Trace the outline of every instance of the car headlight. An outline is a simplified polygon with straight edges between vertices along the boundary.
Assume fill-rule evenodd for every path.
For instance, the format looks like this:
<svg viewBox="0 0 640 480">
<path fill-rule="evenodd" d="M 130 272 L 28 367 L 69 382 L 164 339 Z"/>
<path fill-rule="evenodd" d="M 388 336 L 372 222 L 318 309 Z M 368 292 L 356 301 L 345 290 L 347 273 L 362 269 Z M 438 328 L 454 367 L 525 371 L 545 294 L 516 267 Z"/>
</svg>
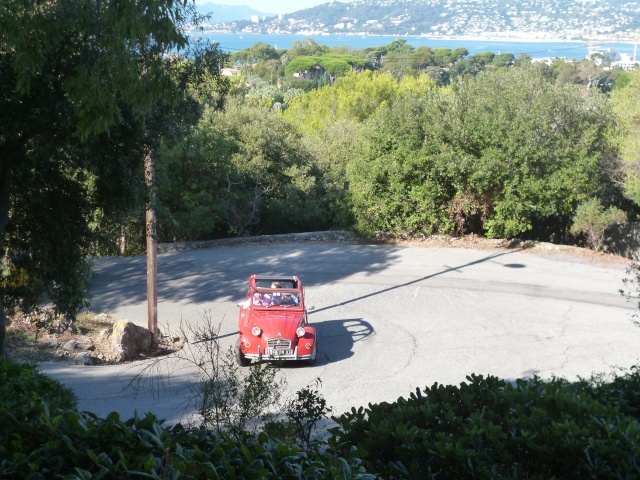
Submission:
<svg viewBox="0 0 640 480">
<path fill-rule="evenodd" d="M 258 336 L 261 334 L 261 329 L 259 327 L 255 326 L 252 329 L 252 334 L 257 337 Z"/>
<path fill-rule="evenodd" d="M 302 327 L 298 327 L 296 331 L 296 333 L 298 337 L 303 337 L 305 334 L 305 329 Z"/>
</svg>

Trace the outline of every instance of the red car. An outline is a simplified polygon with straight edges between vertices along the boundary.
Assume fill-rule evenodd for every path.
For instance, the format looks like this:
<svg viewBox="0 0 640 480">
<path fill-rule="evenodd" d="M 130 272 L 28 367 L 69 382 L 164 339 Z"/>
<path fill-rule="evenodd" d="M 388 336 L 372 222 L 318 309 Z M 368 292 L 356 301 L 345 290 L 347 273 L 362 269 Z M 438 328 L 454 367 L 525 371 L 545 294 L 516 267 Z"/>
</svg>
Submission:
<svg viewBox="0 0 640 480">
<path fill-rule="evenodd" d="M 284 360 L 314 362 L 317 356 L 315 328 L 309 326 L 302 282 L 297 276 L 265 276 L 251 275 L 248 292 L 245 301 L 239 304 L 239 338 L 237 346 L 237 360 L 239 365 L 246 366 L 253 360 Z"/>
</svg>

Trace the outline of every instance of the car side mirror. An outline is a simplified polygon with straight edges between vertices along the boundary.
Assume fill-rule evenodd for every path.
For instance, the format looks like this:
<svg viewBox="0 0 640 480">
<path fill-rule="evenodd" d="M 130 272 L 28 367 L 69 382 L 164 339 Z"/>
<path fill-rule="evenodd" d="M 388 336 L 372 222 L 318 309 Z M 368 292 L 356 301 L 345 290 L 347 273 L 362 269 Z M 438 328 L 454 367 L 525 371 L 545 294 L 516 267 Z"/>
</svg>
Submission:
<svg viewBox="0 0 640 480">
<path fill-rule="evenodd" d="M 242 308 L 245 302 L 243 301 L 237 303 L 237 307 Z"/>
<path fill-rule="evenodd" d="M 315 306 L 311 305 L 313 306 L 308 306 L 307 309 L 307 311 L 310 311 L 315 309 Z"/>
</svg>

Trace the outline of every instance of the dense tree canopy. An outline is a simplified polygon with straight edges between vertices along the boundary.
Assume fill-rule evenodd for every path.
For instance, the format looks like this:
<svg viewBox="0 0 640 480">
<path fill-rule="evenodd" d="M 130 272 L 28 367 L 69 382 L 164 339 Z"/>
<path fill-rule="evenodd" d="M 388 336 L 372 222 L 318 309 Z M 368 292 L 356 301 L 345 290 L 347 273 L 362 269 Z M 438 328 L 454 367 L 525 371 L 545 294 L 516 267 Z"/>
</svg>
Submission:
<svg viewBox="0 0 640 480">
<path fill-rule="evenodd" d="M 477 79 L 458 82 L 452 91 L 428 91 L 426 95 L 409 95 L 382 110 L 369 125 L 369 147 L 348 166 L 358 228 L 366 232 L 384 231 L 399 234 L 412 234 L 437 232 L 478 233 L 494 237 L 512 237 L 531 229 L 535 218 L 556 214 L 571 214 L 579 202 L 600 189 L 602 162 L 607 153 L 607 135 L 610 118 L 604 96 L 595 93 L 585 96 L 582 90 L 545 81 L 529 68 L 482 74 Z"/>
<path fill-rule="evenodd" d="M 620 88 L 616 88 L 611 94 L 613 107 L 620 121 L 617 139 L 621 147 L 621 154 L 623 161 L 624 183 L 625 194 L 640 206 L 640 72 L 635 71 L 627 74 L 620 81 Z"/>
<path fill-rule="evenodd" d="M 188 139 L 162 155 L 162 182 L 159 186 L 159 197 L 172 217 L 173 226 L 161 227 L 161 236 L 173 233 L 175 239 L 194 239 L 211 238 L 221 235 L 245 235 L 251 233 L 269 233 L 308 230 L 325 226 L 322 193 L 317 183 L 317 173 L 309 153 L 303 144 L 299 133 L 274 110 L 234 99 L 230 101 L 224 111 L 208 109 L 198 127 Z"/>
<path fill-rule="evenodd" d="M 338 78 L 332 86 L 327 86 L 296 98 L 284 113 L 285 118 L 298 125 L 305 132 L 309 134 L 324 128 L 336 121 L 343 119 L 361 122 L 376 112 L 383 105 L 392 103 L 399 93 L 406 90 L 415 90 L 426 91 L 435 85 L 426 75 L 418 78 L 408 77 L 399 83 L 392 75 L 368 71 L 364 71 L 360 73 Z"/>
<path fill-rule="evenodd" d="M 230 59 L 235 62 L 240 63 L 246 63 L 253 64 L 262 61 L 275 60 L 279 59 L 280 55 L 276 49 L 270 45 L 260 42 L 256 42 L 255 44 L 248 48 L 238 51 L 231 55 Z"/>
<path fill-rule="evenodd" d="M 48 295 L 59 312 L 71 317 L 86 303 L 87 255 L 92 248 L 91 215 L 99 209 L 103 215 L 114 214 L 133 199 L 142 164 L 143 119 L 161 99 L 176 99 L 182 96 L 169 66 L 173 60 L 164 53 L 187 46 L 187 39 L 181 27 L 186 21 L 195 22 L 192 9 L 176 1 L 88 1 L 62 0 L 54 2 L 7 0 L 0 5 L 0 117 L 3 128 L 0 140 L 2 155 L 0 167 L 0 232 L 3 261 L 2 303 L 30 308 Z M 0 354 L 4 354 L 4 310 L 0 305 Z"/>
</svg>

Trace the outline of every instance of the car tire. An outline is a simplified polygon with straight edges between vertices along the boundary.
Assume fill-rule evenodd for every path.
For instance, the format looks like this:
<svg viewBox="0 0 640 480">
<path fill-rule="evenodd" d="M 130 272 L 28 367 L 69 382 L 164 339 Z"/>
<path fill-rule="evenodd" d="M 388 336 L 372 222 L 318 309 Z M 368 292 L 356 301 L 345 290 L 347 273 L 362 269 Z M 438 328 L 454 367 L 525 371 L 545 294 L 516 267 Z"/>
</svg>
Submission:
<svg viewBox="0 0 640 480">
<path fill-rule="evenodd" d="M 240 347 L 239 339 L 236 344 L 236 361 L 238 365 L 242 367 L 246 367 L 250 365 L 251 361 L 251 360 L 246 358 L 242 352 L 240 348 Z"/>
<path fill-rule="evenodd" d="M 317 346 L 318 345 L 314 344 L 314 349 L 311 355 L 311 357 L 307 360 L 307 364 L 312 365 L 316 363 L 317 357 Z"/>
</svg>

